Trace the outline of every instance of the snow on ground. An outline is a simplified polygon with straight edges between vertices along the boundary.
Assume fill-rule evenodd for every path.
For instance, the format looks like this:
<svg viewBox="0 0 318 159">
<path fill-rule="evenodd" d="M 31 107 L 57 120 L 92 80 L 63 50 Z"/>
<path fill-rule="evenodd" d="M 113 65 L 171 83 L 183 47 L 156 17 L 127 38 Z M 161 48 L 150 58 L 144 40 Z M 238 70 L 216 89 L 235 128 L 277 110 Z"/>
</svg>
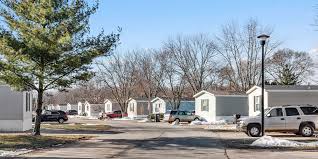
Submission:
<svg viewBox="0 0 318 159">
<path fill-rule="evenodd" d="M 68 118 L 87 118 L 87 116 L 83 116 L 75 115 L 68 115 Z"/>
<path fill-rule="evenodd" d="M 0 157 L 12 157 L 28 153 L 32 151 L 33 150 L 22 149 L 18 149 L 20 150 L 12 151 L 8 151 L 0 150 Z"/>
<path fill-rule="evenodd" d="M 178 121 L 174 121 L 174 122 L 169 125 L 179 125 L 179 122 Z"/>
<path fill-rule="evenodd" d="M 152 121 L 147 118 L 146 118 L 142 120 L 137 121 L 141 123 L 151 122 Z"/>
<path fill-rule="evenodd" d="M 132 118 L 128 117 L 125 117 L 121 118 L 115 118 L 112 120 L 134 120 Z"/>
<path fill-rule="evenodd" d="M 225 120 L 221 120 L 217 121 L 213 121 L 211 122 L 205 121 L 193 121 L 189 124 L 192 125 L 226 125 L 227 124 Z"/>
<path fill-rule="evenodd" d="M 230 124 L 226 125 L 210 125 L 204 129 L 213 130 L 237 130 L 237 125 L 235 124 Z"/>
<path fill-rule="evenodd" d="M 101 124 L 96 124 L 86 123 L 81 125 L 91 125 L 94 126 L 99 125 Z"/>
<path fill-rule="evenodd" d="M 219 120 L 217 121 L 213 121 L 212 120 L 211 125 L 223 125 L 227 124 L 225 120 Z"/>
<path fill-rule="evenodd" d="M 269 136 L 263 136 L 252 143 L 251 146 L 264 147 L 268 147 L 266 148 L 273 147 L 318 147 L 318 142 L 312 142 L 308 143 L 293 141 L 286 140 L 284 139 L 276 138 Z"/>
<path fill-rule="evenodd" d="M 211 125 L 211 122 L 203 121 L 193 121 L 188 125 Z"/>
</svg>

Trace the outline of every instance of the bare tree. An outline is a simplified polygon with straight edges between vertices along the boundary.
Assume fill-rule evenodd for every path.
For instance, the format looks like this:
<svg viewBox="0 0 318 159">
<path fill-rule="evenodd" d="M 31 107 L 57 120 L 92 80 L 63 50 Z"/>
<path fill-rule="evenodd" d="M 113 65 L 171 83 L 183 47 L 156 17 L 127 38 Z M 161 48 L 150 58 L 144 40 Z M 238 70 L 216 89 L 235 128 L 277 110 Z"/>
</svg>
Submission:
<svg viewBox="0 0 318 159">
<path fill-rule="evenodd" d="M 160 78 L 161 82 L 160 87 L 160 89 L 163 94 L 168 100 L 169 104 L 172 105 L 173 109 L 178 109 L 180 106 L 181 100 L 184 95 L 184 93 L 186 85 L 186 78 L 184 72 L 178 67 L 177 66 L 174 57 L 173 59 L 173 54 L 163 51 L 159 51 L 156 55 L 156 59 L 158 60 L 159 66 L 163 72 L 163 78 Z"/>
<path fill-rule="evenodd" d="M 155 55 L 156 51 L 155 50 L 151 50 L 147 49 L 149 50 L 136 50 L 134 51 L 134 55 L 136 63 L 137 75 L 138 83 L 140 87 L 142 90 L 143 94 L 148 100 L 148 109 L 150 113 L 151 111 L 151 100 L 158 95 L 159 91 L 160 91 L 160 87 L 163 76 L 163 69 L 161 69 Z"/>
<path fill-rule="evenodd" d="M 201 35 L 189 36 L 179 36 L 164 43 L 163 49 L 168 53 L 169 53 L 174 60 L 175 66 L 173 67 L 178 67 L 191 87 L 194 93 L 202 90 L 203 89 L 207 89 L 212 86 L 215 81 L 210 77 L 215 77 L 218 67 L 216 60 L 216 56 L 217 54 L 215 45 L 211 39 L 209 39 L 207 35 L 199 34 Z"/>
<path fill-rule="evenodd" d="M 98 65 L 99 71 L 98 76 L 99 80 L 105 83 L 106 87 L 110 89 L 113 99 L 119 103 L 122 112 L 127 112 L 128 103 L 128 99 L 133 96 L 134 90 L 137 84 L 136 71 L 135 61 L 130 57 L 132 56 L 128 54 L 120 56 L 121 55 L 113 55 L 111 59 L 109 61 L 99 62 Z"/>
<path fill-rule="evenodd" d="M 221 33 L 217 37 L 217 49 L 221 56 L 224 61 L 224 66 L 223 73 L 227 73 L 228 82 L 232 85 L 233 89 L 237 91 L 246 91 L 254 85 L 260 84 L 261 73 L 260 75 L 260 65 L 261 57 L 260 50 L 261 48 L 257 36 L 262 33 L 271 35 L 273 30 L 261 27 L 256 20 L 251 19 L 242 29 L 237 25 L 233 23 L 228 24 L 223 27 Z M 266 57 L 267 57 L 279 46 L 279 42 L 268 41 L 265 47 Z"/>
<path fill-rule="evenodd" d="M 314 64 L 312 59 L 309 54 L 310 53 L 304 52 L 300 52 L 289 49 L 282 49 L 274 53 L 271 57 L 267 59 L 267 67 L 266 71 L 270 76 L 272 80 L 277 82 L 278 84 L 283 82 L 284 75 L 286 72 L 286 70 L 292 74 L 294 79 L 295 83 L 300 83 L 306 80 L 313 72 Z"/>
</svg>

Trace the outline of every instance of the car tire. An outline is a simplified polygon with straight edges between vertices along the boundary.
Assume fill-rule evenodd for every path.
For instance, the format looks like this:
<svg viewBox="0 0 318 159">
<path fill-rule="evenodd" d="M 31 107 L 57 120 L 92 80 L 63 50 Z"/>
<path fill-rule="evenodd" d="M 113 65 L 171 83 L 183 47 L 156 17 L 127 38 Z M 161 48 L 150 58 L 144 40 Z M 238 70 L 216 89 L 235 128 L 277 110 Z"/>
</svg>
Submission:
<svg viewBox="0 0 318 159">
<path fill-rule="evenodd" d="M 180 118 L 179 120 L 178 118 L 174 120 L 175 122 L 180 123 Z"/>
<path fill-rule="evenodd" d="M 195 118 L 194 121 L 200 121 L 200 119 L 199 118 Z"/>
<path fill-rule="evenodd" d="M 62 118 L 58 119 L 58 123 L 61 124 L 65 123 L 64 122 L 64 120 L 65 119 Z"/>
<path fill-rule="evenodd" d="M 259 137 L 261 134 L 261 126 L 258 124 L 251 124 L 247 126 L 247 132 L 248 136 L 255 137 Z"/>
<path fill-rule="evenodd" d="M 303 124 L 305 125 L 301 125 L 300 128 L 299 133 L 304 137 L 309 137 L 313 136 L 314 132 L 314 129 L 312 125 L 308 124 Z"/>
</svg>

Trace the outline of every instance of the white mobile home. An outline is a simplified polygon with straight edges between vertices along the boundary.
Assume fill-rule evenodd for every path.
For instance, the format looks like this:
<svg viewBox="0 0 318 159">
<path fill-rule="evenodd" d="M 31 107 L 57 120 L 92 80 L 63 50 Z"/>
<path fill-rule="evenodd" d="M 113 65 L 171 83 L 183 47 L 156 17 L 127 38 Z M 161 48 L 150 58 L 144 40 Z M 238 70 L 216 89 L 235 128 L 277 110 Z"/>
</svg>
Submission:
<svg viewBox="0 0 318 159">
<path fill-rule="evenodd" d="M 8 86 L 1 85 L 0 88 L 0 131 L 24 131 L 32 129 L 32 92 L 26 91 L 15 91 L 13 90 Z"/>
<path fill-rule="evenodd" d="M 107 99 L 104 101 L 105 105 L 105 112 L 108 113 L 116 111 L 121 110 L 119 103 L 115 101 L 110 99 Z"/>
<path fill-rule="evenodd" d="M 151 111 L 148 110 L 148 100 L 144 98 L 131 98 L 128 100 L 128 104 L 127 111 L 128 117 L 133 118 L 145 117 L 149 115 Z"/>
<path fill-rule="evenodd" d="M 104 104 L 92 104 L 86 101 L 84 105 L 85 112 L 88 117 L 99 117 L 100 113 L 103 113 L 104 111 Z"/>
<path fill-rule="evenodd" d="M 265 109 L 272 106 L 293 105 L 303 105 L 307 104 L 314 105 L 318 105 L 318 86 L 316 85 L 281 85 L 267 85 L 265 86 L 264 99 L 264 107 Z M 249 114 L 249 116 L 254 116 L 260 113 L 261 107 L 261 87 L 259 86 L 254 86 L 246 92 L 248 96 Z"/>
<path fill-rule="evenodd" d="M 172 107 L 173 102 L 170 100 L 166 98 L 163 98 L 157 97 L 151 101 L 152 103 L 152 113 L 154 114 L 161 113 L 159 114 L 165 113 L 170 110 L 174 110 L 173 105 Z M 179 110 L 190 111 L 194 111 L 195 109 L 195 104 L 194 99 L 181 99 L 180 103 Z"/>
<path fill-rule="evenodd" d="M 203 119 L 209 121 L 216 121 L 220 120 L 233 121 L 233 114 L 239 114 L 242 116 L 247 116 L 248 114 L 248 97 L 244 95 L 215 95 L 209 92 L 203 90 L 203 91 L 200 92 L 194 95 L 195 101 L 195 114 L 200 116 Z"/>
</svg>

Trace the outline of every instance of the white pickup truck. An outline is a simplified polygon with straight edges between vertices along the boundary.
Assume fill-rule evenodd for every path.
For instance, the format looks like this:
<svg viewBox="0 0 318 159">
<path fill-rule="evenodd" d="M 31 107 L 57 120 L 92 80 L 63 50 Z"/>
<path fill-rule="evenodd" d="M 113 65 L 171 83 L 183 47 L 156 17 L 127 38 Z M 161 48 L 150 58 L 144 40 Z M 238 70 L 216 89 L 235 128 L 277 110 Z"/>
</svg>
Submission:
<svg viewBox="0 0 318 159">
<path fill-rule="evenodd" d="M 317 107 L 308 105 L 302 106 L 278 106 L 272 107 L 265 109 L 265 113 L 264 125 L 265 131 L 289 132 L 292 132 L 296 134 L 301 135 L 305 137 L 309 137 L 313 135 L 315 130 L 318 125 L 318 112 Z M 259 115 L 254 117 L 249 117 L 241 120 L 238 125 L 246 134 L 253 137 L 257 137 L 261 135 L 261 116 Z"/>
</svg>

